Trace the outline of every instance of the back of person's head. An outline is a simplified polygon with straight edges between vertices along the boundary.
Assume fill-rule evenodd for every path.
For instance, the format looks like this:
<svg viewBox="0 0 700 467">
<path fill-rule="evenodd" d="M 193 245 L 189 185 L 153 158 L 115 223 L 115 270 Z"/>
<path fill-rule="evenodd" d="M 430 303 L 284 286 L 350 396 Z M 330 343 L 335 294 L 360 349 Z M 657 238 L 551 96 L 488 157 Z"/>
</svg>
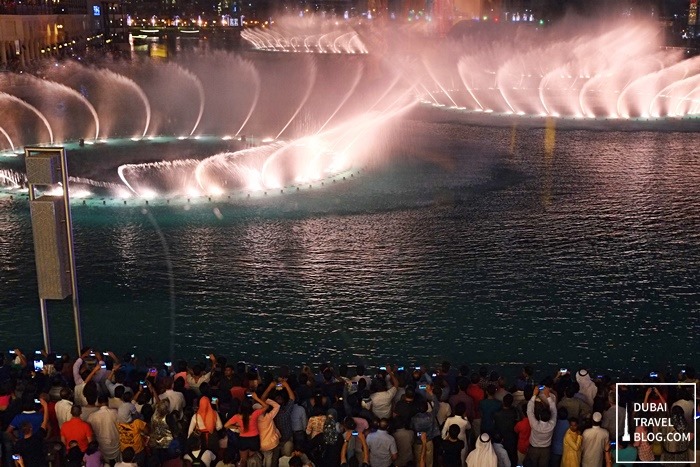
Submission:
<svg viewBox="0 0 700 467">
<path fill-rule="evenodd" d="M 98 389 L 97 384 L 93 381 L 89 381 L 91 382 L 86 383 L 83 391 L 83 395 L 87 401 L 89 405 L 95 405 L 97 401 Z"/>
<path fill-rule="evenodd" d="M 389 420 L 386 418 L 381 418 L 379 421 L 378 429 L 386 431 L 389 427 Z"/>
<path fill-rule="evenodd" d="M 354 430 L 356 427 L 356 423 L 354 419 L 352 417 L 348 416 L 343 421 L 343 427 L 347 430 Z"/>
<path fill-rule="evenodd" d="M 132 402 L 134 396 L 132 392 L 124 392 L 121 398 L 122 401 L 128 403 Z"/>
<path fill-rule="evenodd" d="M 405 387 L 405 395 L 406 399 L 411 400 L 414 398 L 415 394 L 415 390 L 412 385 L 411 387 L 410 385 Z"/>
<path fill-rule="evenodd" d="M 532 377 L 533 373 L 533 369 L 531 366 L 527 365 L 526 364 L 523 368 L 523 374 L 528 377 Z"/>
<path fill-rule="evenodd" d="M 466 377 L 460 377 L 457 384 L 460 391 L 466 391 L 468 387 L 469 383 L 469 379 Z"/>
<path fill-rule="evenodd" d="M 504 408 L 511 408 L 514 400 L 513 396 L 511 393 L 507 393 L 503 398 L 503 404 Z"/>
<path fill-rule="evenodd" d="M 528 385 L 527 384 L 523 392 L 524 397 L 525 401 L 527 401 L 531 399 L 534 393 L 534 389 L 532 386 Z"/>
<path fill-rule="evenodd" d="M 303 461 L 301 457 L 297 455 L 295 455 L 290 458 L 289 463 L 288 462 L 289 467 L 303 467 Z"/>
<path fill-rule="evenodd" d="M 464 417 L 466 412 L 466 404 L 463 402 L 459 402 L 455 405 L 454 410 L 454 412 L 456 416 Z"/>
<path fill-rule="evenodd" d="M 126 463 L 133 463 L 136 454 L 134 448 L 132 447 L 126 447 L 121 453 L 122 457 L 122 461 Z"/>
<path fill-rule="evenodd" d="M 123 384 L 126 380 L 126 372 L 120 369 L 114 374 L 115 378 L 115 382 L 118 384 Z"/>
<path fill-rule="evenodd" d="M 557 419 L 560 420 L 568 420 L 568 410 L 564 407 L 560 407 L 557 411 Z"/>
<path fill-rule="evenodd" d="M 502 443 L 503 439 L 503 438 L 500 432 L 496 430 L 492 431 L 494 432 L 489 432 L 489 435 L 491 439 L 492 443 L 498 443 L 498 444 Z"/>
<path fill-rule="evenodd" d="M 472 384 L 478 384 L 480 380 L 480 377 L 478 373 L 472 373 L 471 377 L 470 379 Z"/>
<path fill-rule="evenodd" d="M 443 392 L 442 387 L 440 386 L 434 386 L 433 389 L 433 393 L 435 397 L 439 400 L 441 400 Z"/>
<path fill-rule="evenodd" d="M 98 441 L 94 440 L 93 440 L 89 442 L 88 447 L 86 451 L 86 454 L 91 455 L 98 451 L 99 449 L 99 445 Z"/>
<path fill-rule="evenodd" d="M 495 396 L 497 389 L 496 385 L 492 384 L 489 384 L 486 389 L 487 394 L 492 397 Z"/>
<path fill-rule="evenodd" d="M 107 405 L 108 403 L 108 395 L 104 393 L 101 393 L 98 395 L 97 402 L 100 405 Z"/>
<path fill-rule="evenodd" d="M 455 424 L 451 424 L 448 429 L 448 433 L 450 438 L 455 439 L 457 439 L 460 433 L 461 429 L 459 425 Z"/>
<path fill-rule="evenodd" d="M 183 377 L 180 377 L 176 378 L 173 384 L 173 387 L 174 391 L 180 392 L 184 392 L 185 388 L 185 380 Z"/>
<path fill-rule="evenodd" d="M 543 404 L 538 401 L 535 406 L 535 415 L 537 419 L 543 422 L 547 422 L 551 420 L 552 414 L 548 406 Z"/>
<path fill-rule="evenodd" d="M 201 376 L 204 370 L 204 368 L 200 363 L 196 364 L 192 367 L 192 372 L 194 376 Z"/>
<path fill-rule="evenodd" d="M 114 388 L 114 397 L 121 400 L 122 399 L 125 392 L 126 392 L 126 388 L 123 386 L 118 386 Z"/>
<path fill-rule="evenodd" d="M 569 384 L 565 389 L 565 396 L 568 398 L 573 398 L 575 395 L 577 391 L 577 390 L 574 384 Z"/>
<path fill-rule="evenodd" d="M 358 364 L 356 370 L 357 377 L 358 376 L 364 376 L 365 374 L 365 366 L 362 364 Z"/>
<path fill-rule="evenodd" d="M 72 392 L 69 388 L 65 387 L 62 387 L 60 391 L 60 398 L 63 400 L 71 400 L 72 398 Z"/>
<path fill-rule="evenodd" d="M 78 418 L 81 416 L 82 412 L 82 410 L 80 406 L 78 405 L 73 405 L 70 412 L 72 417 L 74 417 Z"/>
<path fill-rule="evenodd" d="M 186 372 L 188 368 L 188 364 L 187 361 L 183 360 L 180 360 L 177 362 L 176 373 L 181 373 Z"/>
</svg>

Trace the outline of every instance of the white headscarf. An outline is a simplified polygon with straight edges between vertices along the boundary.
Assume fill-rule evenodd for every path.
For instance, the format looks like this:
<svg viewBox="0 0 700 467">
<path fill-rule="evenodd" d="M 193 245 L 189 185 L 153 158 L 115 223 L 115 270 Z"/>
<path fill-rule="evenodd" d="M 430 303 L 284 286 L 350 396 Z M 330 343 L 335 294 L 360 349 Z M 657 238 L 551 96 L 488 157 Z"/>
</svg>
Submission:
<svg viewBox="0 0 700 467">
<path fill-rule="evenodd" d="M 482 433 L 476 442 L 476 448 L 467 456 L 466 463 L 468 467 L 497 467 L 498 463 L 498 458 L 493 448 L 489 435 L 486 433 Z"/>
<path fill-rule="evenodd" d="M 579 392 L 585 397 L 585 401 L 588 405 L 592 407 L 595 398 L 597 394 L 597 388 L 595 384 L 591 379 L 589 374 L 586 369 L 581 369 L 576 375 L 576 379 L 580 387 Z"/>
</svg>

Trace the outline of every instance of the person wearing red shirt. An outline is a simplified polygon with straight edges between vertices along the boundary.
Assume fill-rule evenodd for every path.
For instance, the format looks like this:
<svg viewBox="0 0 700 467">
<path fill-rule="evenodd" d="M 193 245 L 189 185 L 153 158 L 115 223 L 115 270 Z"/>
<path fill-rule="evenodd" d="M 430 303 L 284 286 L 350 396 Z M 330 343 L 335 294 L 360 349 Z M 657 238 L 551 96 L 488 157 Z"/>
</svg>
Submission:
<svg viewBox="0 0 700 467">
<path fill-rule="evenodd" d="M 76 441 L 81 452 L 86 452 L 88 445 L 93 439 L 93 432 L 91 426 L 80 418 L 82 411 L 80 406 L 74 405 L 71 409 L 72 418 L 63 424 L 60 431 L 61 435 L 61 440 L 65 446 L 68 446 L 71 441 Z"/>
<path fill-rule="evenodd" d="M 235 415 L 228 420 L 225 425 L 227 429 L 231 428 L 239 432 L 239 439 L 240 465 L 246 466 L 248 457 L 260 450 L 260 437 L 258 427 L 258 418 L 266 411 L 268 404 L 263 400 L 259 398 L 254 391 L 241 403 L 240 413 Z M 252 399 L 262 407 L 256 410 L 253 409 L 253 403 Z"/>
<path fill-rule="evenodd" d="M 472 431 L 475 438 L 478 438 L 481 433 L 481 413 L 479 409 L 480 402 L 485 398 L 484 390 L 479 386 L 480 377 L 478 373 L 473 373 L 470 378 L 471 382 L 466 391 L 467 395 L 472 398 L 474 405 L 474 418 L 472 422 Z"/>
<path fill-rule="evenodd" d="M 514 430 L 518 436 L 517 447 L 518 465 L 523 465 L 524 460 L 528 451 L 531 432 L 531 428 L 528 417 L 525 416 L 515 425 Z"/>
</svg>

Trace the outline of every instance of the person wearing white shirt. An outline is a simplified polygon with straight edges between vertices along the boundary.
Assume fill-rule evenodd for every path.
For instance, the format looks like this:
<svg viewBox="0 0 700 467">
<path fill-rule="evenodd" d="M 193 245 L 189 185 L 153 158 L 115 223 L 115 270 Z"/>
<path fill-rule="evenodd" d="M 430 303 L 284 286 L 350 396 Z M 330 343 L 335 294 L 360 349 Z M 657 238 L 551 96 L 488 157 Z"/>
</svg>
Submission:
<svg viewBox="0 0 700 467">
<path fill-rule="evenodd" d="M 471 424 L 465 415 L 466 409 L 464 402 L 458 402 L 455 407 L 455 415 L 446 419 L 441 435 L 443 439 L 447 439 L 449 427 L 454 424 L 460 426 L 460 431 L 457 438 L 465 442 L 461 453 L 462 465 L 465 462 L 468 451 L 468 439 L 467 434 L 471 428 Z"/>
<path fill-rule="evenodd" d="M 169 401 L 170 413 L 177 411 L 178 417 L 181 419 L 183 415 L 183 410 L 185 406 L 185 399 L 183 394 L 172 389 L 173 383 L 173 379 L 170 377 L 168 377 L 163 380 L 164 387 L 167 389 L 159 396 L 159 400 L 168 399 Z"/>
<path fill-rule="evenodd" d="M 73 405 L 72 398 L 72 391 L 68 388 L 62 388 L 60 392 L 61 400 L 56 403 L 55 407 L 56 417 L 60 429 L 64 423 L 72 418 L 71 413 L 71 409 Z"/>
<path fill-rule="evenodd" d="M 388 389 L 386 387 L 386 383 L 380 379 L 376 380 L 379 390 L 371 394 L 371 410 L 378 419 L 384 418 L 389 419 L 392 414 L 392 403 L 398 387 L 398 381 L 390 365 L 386 365 L 386 370 L 392 382 L 392 387 Z"/>
<path fill-rule="evenodd" d="M 602 413 L 596 412 L 592 416 L 593 426 L 583 432 L 582 439 L 582 444 L 581 448 L 582 454 L 581 467 L 599 467 L 604 464 L 605 458 L 605 453 L 609 445 L 609 432 L 605 429 L 601 427 Z"/>
<path fill-rule="evenodd" d="M 105 461 L 110 461 L 118 459 L 120 450 L 119 437 L 119 433 L 117 429 L 117 411 L 107 406 L 108 400 L 105 394 L 98 396 L 98 410 L 88 416 L 87 421 L 92 427 L 95 438 L 99 444 L 99 448 Z"/>
</svg>

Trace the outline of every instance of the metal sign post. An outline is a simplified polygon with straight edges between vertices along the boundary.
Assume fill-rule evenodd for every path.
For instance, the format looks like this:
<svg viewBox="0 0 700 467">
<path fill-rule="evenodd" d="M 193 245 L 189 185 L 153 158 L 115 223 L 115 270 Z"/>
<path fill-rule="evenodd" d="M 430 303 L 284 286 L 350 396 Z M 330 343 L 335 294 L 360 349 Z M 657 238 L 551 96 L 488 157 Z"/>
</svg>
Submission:
<svg viewBox="0 0 700 467">
<path fill-rule="evenodd" d="M 73 238 L 72 220 L 68 188 L 68 178 L 66 152 L 63 147 L 46 148 L 42 147 L 25 147 L 25 156 L 36 264 L 44 344 L 46 352 L 51 352 L 47 300 L 62 300 L 71 295 L 78 353 L 82 347 L 82 334 L 77 284 Z M 58 186 L 62 187 L 62 195 L 53 195 L 43 194 L 37 198 L 36 186 Z"/>
</svg>

